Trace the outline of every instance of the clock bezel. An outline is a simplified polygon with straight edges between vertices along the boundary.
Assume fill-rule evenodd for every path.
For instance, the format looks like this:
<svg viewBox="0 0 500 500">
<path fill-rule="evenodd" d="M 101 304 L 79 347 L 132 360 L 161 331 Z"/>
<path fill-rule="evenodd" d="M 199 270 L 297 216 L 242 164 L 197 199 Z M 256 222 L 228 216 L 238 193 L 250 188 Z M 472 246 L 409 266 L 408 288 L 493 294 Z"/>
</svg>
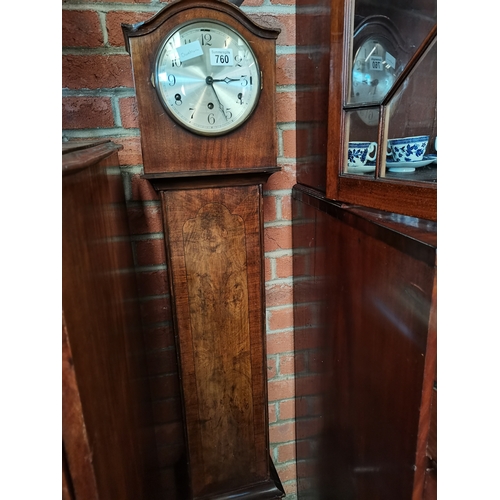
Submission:
<svg viewBox="0 0 500 500">
<path fill-rule="evenodd" d="M 159 100 L 162 106 L 167 112 L 169 117 L 186 130 L 196 135 L 208 137 L 218 137 L 226 135 L 241 127 L 253 114 L 258 105 L 260 99 L 262 87 L 262 76 L 258 59 L 255 53 L 252 49 L 247 39 L 237 30 L 223 21 L 202 17 L 204 18 L 193 19 L 183 22 L 172 28 L 162 40 L 158 46 L 157 52 L 154 58 L 154 67 L 152 77 L 152 82 Z M 160 88 L 160 83 L 158 78 L 160 59 L 169 40 L 178 32 L 188 26 L 201 23 L 208 23 L 214 25 L 218 25 L 231 32 L 241 39 L 249 51 L 256 67 L 257 82 L 254 84 L 255 90 L 255 97 L 253 103 L 246 109 L 250 109 L 245 114 L 227 128 L 215 130 L 205 130 L 193 127 L 188 123 L 184 121 L 172 111 L 163 97 Z"/>
</svg>

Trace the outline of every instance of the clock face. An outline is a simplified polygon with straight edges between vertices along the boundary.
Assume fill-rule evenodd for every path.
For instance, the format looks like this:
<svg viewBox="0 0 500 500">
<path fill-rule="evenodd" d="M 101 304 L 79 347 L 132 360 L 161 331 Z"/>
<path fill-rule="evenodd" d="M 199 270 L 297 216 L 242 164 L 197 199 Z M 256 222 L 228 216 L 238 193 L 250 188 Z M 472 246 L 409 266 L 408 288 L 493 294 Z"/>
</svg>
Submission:
<svg viewBox="0 0 500 500">
<path fill-rule="evenodd" d="M 381 37 L 371 36 L 361 44 L 354 57 L 352 69 L 352 94 L 351 98 L 353 103 L 380 103 L 395 82 L 395 76 L 396 60 L 393 54 L 387 49 L 384 41 Z"/>
<path fill-rule="evenodd" d="M 242 125 L 250 116 L 258 103 L 261 87 L 261 75 L 256 57 L 246 40 L 232 28 L 221 22 L 199 20 L 179 26 L 168 35 L 160 47 L 156 60 L 154 79 L 154 85 L 164 108 L 174 120 L 190 131 L 202 135 L 222 135 Z"/>
</svg>

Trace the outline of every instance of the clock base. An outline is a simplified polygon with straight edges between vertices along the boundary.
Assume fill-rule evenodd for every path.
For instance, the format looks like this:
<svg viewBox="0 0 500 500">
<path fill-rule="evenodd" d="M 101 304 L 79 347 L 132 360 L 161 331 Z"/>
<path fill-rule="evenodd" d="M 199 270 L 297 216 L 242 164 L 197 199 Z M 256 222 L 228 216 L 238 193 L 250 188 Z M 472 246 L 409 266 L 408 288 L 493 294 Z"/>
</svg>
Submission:
<svg viewBox="0 0 500 500">
<path fill-rule="evenodd" d="M 232 500 L 236 499 L 241 500 L 265 500 L 280 499 L 285 496 L 285 492 L 272 461 L 270 461 L 270 479 L 266 481 L 250 485 L 244 488 L 239 488 L 228 492 L 217 494 L 213 494 L 206 496 L 196 498 L 195 500 Z"/>
</svg>

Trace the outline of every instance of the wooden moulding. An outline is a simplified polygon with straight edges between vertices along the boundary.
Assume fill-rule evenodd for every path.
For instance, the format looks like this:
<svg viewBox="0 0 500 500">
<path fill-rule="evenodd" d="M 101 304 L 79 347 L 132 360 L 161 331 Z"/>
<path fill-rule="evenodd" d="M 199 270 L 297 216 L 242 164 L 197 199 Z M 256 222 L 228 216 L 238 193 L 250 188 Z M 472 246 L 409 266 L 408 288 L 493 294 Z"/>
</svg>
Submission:
<svg viewBox="0 0 500 500">
<path fill-rule="evenodd" d="M 106 158 L 115 152 L 122 150 L 123 146 L 114 143 L 108 139 L 100 141 L 76 141 L 68 143 L 63 143 L 62 168 L 62 176 L 77 172 L 97 163 Z"/>
<path fill-rule="evenodd" d="M 149 180 L 155 189 L 157 191 L 181 189 L 195 189 L 207 187 L 216 187 L 221 185 L 228 186 L 232 185 L 237 186 L 260 184 L 266 182 L 270 175 L 281 170 L 280 167 L 271 167 L 267 169 L 243 169 L 235 171 L 220 171 L 215 174 L 211 171 L 196 173 L 187 173 L 183 175 L 177 173 L 169 174 L 144 174 L 142 178 Z"/>
</svg>

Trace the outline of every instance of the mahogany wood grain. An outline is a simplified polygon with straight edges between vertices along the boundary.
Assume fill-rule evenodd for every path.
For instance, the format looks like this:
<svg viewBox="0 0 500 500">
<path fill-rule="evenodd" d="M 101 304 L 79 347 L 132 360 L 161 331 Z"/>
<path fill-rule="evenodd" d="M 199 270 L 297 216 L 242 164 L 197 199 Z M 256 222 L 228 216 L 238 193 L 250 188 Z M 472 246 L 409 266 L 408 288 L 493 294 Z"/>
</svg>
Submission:
<svg viewBox="0 0 500 500">
<path fill-rule="evenodd" d="M 296 374 L 296 394 L 301 397 L 297 409 L 297 448 L 298 472 L 306 481 L 299 479 L 299 497 L 368 500 L 398 500 L 422 498 L 428 465 L 426 451 L 430 428 L 436 354 L 436 227 L 434 223 L 360 207 L 331 202 L 313 190 L 296 185 L 293 194 L 294 269 L 301 265 L 305 272 L 294 281 L 294 309 L 296 360 L 301 356 L 309 360 L 308 369 Z M 314 447 L 306 447 L 307 440 L 301 436 L 314 436 Z"/>
<path fill-rule="evenodd" d="M 267 394 L 265 362 L 262 251 L 262 202 L 260 185 L 165 191 L 161 192 L 170 265 L 171 284 L 180 361 L 190 468 L 192 498 L 228 499 L 233 498 L 281 498 L 283 494 L 271 473 L 267 428 Z"/>
<path fill-rule="evenodd" d="M 73 488 L 71 478 L 67 464 L 65 454 L 63 449 L 63 455 L 62 478 L 62 500 L 74 500 Z"/>
<path fill-rule="evenodd" d="M 437 184 L 432 184 L 426 188 L 409 182 L 394 182 L 371 179 L 360 179 L 355 176 L 342 176 L 339 180 L 337 193 L 333 199 L 356 205 L 360 205 L 433 221 L 437 221 Z M 329 198 L 333 195 L 326 193 Z"/>
<path fill-rule="evenodd" d="M 108 141 L 92 147 L 85 144 L 73 146 L 63 155 L 62 214 L 62 304 L 64 313 L 63 364 L 63 440 L 76 499 L 122 500 L 150 500 L 158 497 L 156 451 L 149 422 L 149 393 L 146 382 L 138 298 L 131 249 L 122 244 L 124 239 L 129 237 L 123 191 L 111 188 L 107 170 L 118 165 L 117 151 L 122 148 Z"/>
<path fill-rule="evenodd" d="M 214 171 L 275 166 L 277 153 L 275 97 L 276 80 L 275 71 L 275 45 L 279 30 L 266 29 L 256 24 L 234 5 L 224 0 L 181 0 L 168 5 L 148 21 L 135 26 L 123 25 L 124 35 L 132 60 L 141 132 L 142 151 L 145 174 L 210 170 Z M 258 105 L 252 115 L 243 125 L 232 132 L 218 138 L 202 136 L 189 132 L 170 118 L 162 106 L 151 81 L 157 49 L 168 32 L 176 26 L 194 17 L 225 22 L 245 37 L 257 57 L 262 74 L 262 89 Z"/>
<path fill-rule="evenodd" d="M 82 499 L 95 500 L 99 498 L 95 476 L 92 464 L 92 454 L 85 425 L 81 401 L 73 363 L 73 358 L 68 340 L 68 335 L 63 313 L 62 322 L 62 420 L 63 454 L 63 495 L 70 499 Z"/>
<path fill-rule="evenodd" d="M 424 491 L 423 500 L 437 500 L 437 472 L 433 469 L 429 469 L 426 474 Z"/>
<path fill-rule="evenodd" d="M 431 416 L 428 441 L 426 453 L 427 463 L 424 480 L 424 487 L 423 500 L 437 500 L 437 388 L 435 387 L 433 391 L 431 405 Z"/>
<path fill-rule="evenodd" d="M 435 387 L 432 394 L 431 411 L 431 419 L 429 433 L 429 437 L 427 445 L 427 455 L 432 461 L 437 463 L 437 387 Z"/>
<path fill-rule="evenodd" d="M 416 468 L 415 470 L 412 500 L 417 500 L 421 499 L 424 493 L 426 474 L 429 464 L 428 449 L 431 436 L 433 402 L 435 394 L 434 390 L 437 358 L 437 278 L 435 273 L 431 298 L 431 308 L 428 320 L 428 327 L 427 344 L 424 371 L 422 385 L 422 403 L 420 408 L 419 421 L 419 432 L 417 437 L 417 441 L 415 461 Z"/>
</svg>

